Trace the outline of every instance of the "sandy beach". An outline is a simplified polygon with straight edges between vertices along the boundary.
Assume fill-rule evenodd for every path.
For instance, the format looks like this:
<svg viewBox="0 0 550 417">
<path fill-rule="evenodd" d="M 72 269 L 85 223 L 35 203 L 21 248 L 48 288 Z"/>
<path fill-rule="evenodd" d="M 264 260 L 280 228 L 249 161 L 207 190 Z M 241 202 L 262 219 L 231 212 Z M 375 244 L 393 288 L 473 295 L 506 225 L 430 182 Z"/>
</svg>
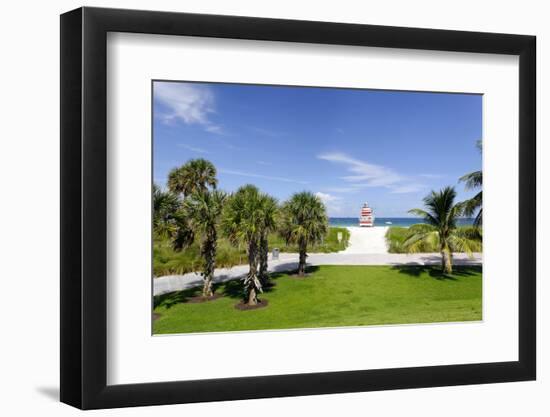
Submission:
<svg viewBox="0 0 550 417">
<path fill-rule="evenodd" d="M 350 232 L 350 238 L 348 247 L 344 251 L 338 252 L 342 254 L 384 254 L 388 253 L 385 237 L 388 227 L 384 226 L 376 227 L 346 227 Z"/>
</svg>

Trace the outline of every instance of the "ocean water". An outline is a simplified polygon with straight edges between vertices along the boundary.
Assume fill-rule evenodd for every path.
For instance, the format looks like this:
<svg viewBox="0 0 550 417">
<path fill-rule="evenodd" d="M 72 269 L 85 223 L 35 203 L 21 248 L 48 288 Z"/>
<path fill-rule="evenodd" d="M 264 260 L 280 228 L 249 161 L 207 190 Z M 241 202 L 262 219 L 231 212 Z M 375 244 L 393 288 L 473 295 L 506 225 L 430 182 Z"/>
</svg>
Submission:
<svg viewBox="0 0 550 417">
<path fill-rule="evenodd" d="M 375 217 L 374 226 L 388 226 L 409 227 L 413 224 L 424 223 L 424 220 L 419 218 L 405 218 L 397 217 L 399 218 L 385 217 Z M 329 217 L 329 225 L 336 227 L 343 227 L 358 226 L 358 217 Z M 462 218 L 458 220 L 457 224 L 461 226 L 466 225 L 472 225 L 474 220 L 473 218 Z"/>
</svg>

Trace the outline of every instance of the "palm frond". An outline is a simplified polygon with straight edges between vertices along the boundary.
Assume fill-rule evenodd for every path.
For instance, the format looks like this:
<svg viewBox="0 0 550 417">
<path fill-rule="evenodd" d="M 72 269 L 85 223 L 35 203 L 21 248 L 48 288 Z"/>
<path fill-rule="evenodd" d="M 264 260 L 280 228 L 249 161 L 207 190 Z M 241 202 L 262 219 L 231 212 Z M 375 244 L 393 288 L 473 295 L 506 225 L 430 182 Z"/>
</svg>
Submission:
<svg viewBox="0 0 550 417">
<path fill-rule="evenodd" d="M 422 218 L 430 224 L 432 225 L 436 225 L 438 224 L 438 220 L 430 213 L 426 211 L 421 209 L 416 208 L 408 211 L 408 213 L 412 214 L 418 217 Z"/>
<path fill-rule="evenodd" d="M 474 226 L 478 228 L 481 228 L 482 224 L 483 209 L 481 207 L 477 214 L 474 220 Z"/>
<path fill-rule="evenodd" d="M 194 193 L 200 192 L 204 192 L 210 188 L 215 189 L 217 185 L 216 172 L 215 166 L 209 161 L 201 158 L 190 160 L 182 166 L 173 169 L 169 172 L 167 185 L 171 192 L 188 196 Z"/>
<path fill-rule="evenodd" d="M 481 208 L 482 204 L 482 191 L 480 191 L 480 192 L 470 199 L 465 201 L 462 203 L 463 207 L 463 214 L 469 217 L 473 215 L 477 210 Z"/>
<path fill-rule="evenodd" d="M 403 243 L 403 248 L 409 253 L 416 253 L 423 252 L 426 246 L 430 247 L 439 245 L 439 235 L 437 231 L 433 226 L 426 224 L 423 225 L 419 224 L 417 225 L 411 226 L 407 239 Z"/>
<path fill-rule="evenodd" d="M 481 187 L 483 182 L 482 179 L 482 171 L 475 171 L 470 173 L 469 173 L 459 178 L 459 182 L 464 182 L 467 190 L 475 189 Z"/>
<path fill-rule="evenodd" d="M 466 238 L 455 235 L 451 235 L 449 239 L 450 248 L 452 252 L 463 252 L 467 253 L 469 257 L 473 257 L 473 253 L 481 251 L 481 245 L 480 241 Z"/>
<path fill-rule="evenodd" d="M 319 242 L 328 232 L 328 219 L 325 206 L 319 198 L 312 193 L 308 192 L 301 192 L 295 194 L 286 202 L 283 205 L 280 212 L 279 233 L 288 243 L 295 243 L 301 245 L 307 245 Z"/>
</svg>

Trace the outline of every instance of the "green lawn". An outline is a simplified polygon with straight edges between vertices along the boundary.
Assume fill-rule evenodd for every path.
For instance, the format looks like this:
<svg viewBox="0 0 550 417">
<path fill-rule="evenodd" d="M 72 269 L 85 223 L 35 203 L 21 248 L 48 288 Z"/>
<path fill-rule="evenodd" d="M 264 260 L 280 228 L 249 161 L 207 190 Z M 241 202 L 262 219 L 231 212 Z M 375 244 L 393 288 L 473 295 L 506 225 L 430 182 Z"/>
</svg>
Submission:
<svg viewBox="0 0 550 417">
<path fill-rule="evenodd" d="M 240 281 L 231 281 L 218 287 L 216 292 L 225 295 L 217 300 L 202 303 L 185 303 L 188 298 L 198 294 L 198 289 L 183 291 L 155 297 L 155 312 L 161 316 L 154 322 L 154 334 L 248 330 L 327 327 L 482 320 L 482 267 L 456 267 L 453 276 L 442 275 L 436 267 L 412 266 L 322 266 L 310 268 L 310 277 L 300 279 L 286 274 L 273 274 L 274 286 L 259 297 L 268 300 L 268 307 L 244 312 L 233 307 L 242 297 Z"/>
<path fill-rule="evenodd" d="M 159 276 L 175 274 L 183 274 L 188 272 L 197 271 L 202 267 L 203 260 L 200 255 L 199 241 L 201 237 L 197 237 L 196 242 L 189 247 L 181 251 L 176 252 L 172 248 L 169 241 L 165 240 L 155 240 L 153 247 L 153 271 L 155 276 Z M 345 228 L 330 227 L 326 237 L 322 240 L 324 241 L 307 249 L 309 253 L 324 253 L 335 252 L 343 250 L 347 247 L 350 235 L 349 231 Z M 217 267 L 230 267 L 236 265 L 245 264 L 247 261 L 245 247 L 235 247 L 226 239 L 221 236 L 218 240 L 216 263 Z M 269 249 L 279 248 L 281 252 L 298 252 L 297 246 L 287 246 L 282 238 L 274 233 L 269 236 Z M 342 233 L 342 240 L 338 242 L 338 233 Z"/>
</svg>

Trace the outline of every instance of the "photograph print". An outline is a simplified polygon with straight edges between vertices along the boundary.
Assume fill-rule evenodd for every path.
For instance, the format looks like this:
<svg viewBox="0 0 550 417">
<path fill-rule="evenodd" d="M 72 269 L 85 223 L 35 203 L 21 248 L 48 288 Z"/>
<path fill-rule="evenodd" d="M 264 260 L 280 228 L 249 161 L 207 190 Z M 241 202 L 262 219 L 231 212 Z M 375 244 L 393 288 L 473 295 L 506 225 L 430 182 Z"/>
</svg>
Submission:
<svg viewBox="0 0 550 417">
<path fill-rule="evenodd" d="M 152 87 L 153 179 L 152 183 L 153 335 L 169 334 L 333 328 L 341 327 L 482 321 L 482 94 L 262 85 L 154 80 Z"/>
</svg>

